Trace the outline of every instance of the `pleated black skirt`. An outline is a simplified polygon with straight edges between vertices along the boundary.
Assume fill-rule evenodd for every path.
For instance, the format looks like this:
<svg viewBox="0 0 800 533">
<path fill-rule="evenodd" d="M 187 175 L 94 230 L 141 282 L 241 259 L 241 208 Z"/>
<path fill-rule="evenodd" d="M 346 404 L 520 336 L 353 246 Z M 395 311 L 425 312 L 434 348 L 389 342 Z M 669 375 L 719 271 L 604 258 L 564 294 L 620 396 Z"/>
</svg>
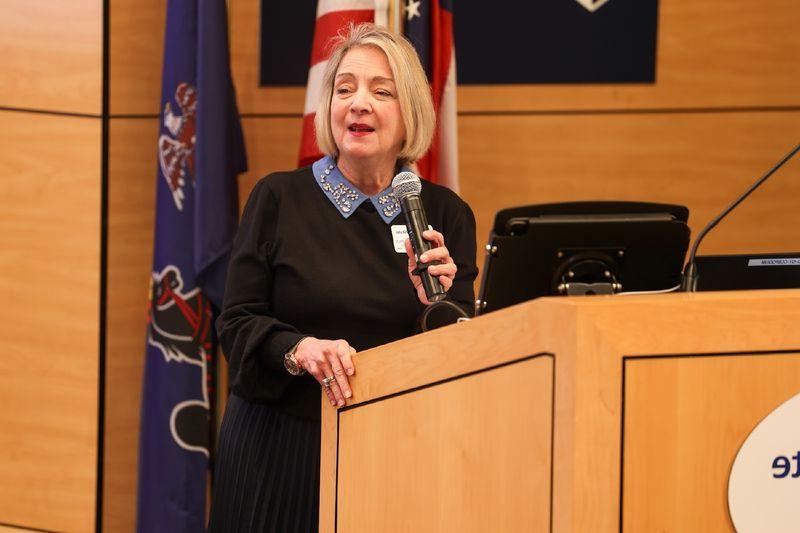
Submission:
<svg viewBox="0 0 800 533">
<path fill-rule="evenodd" d="M 252 404 L 231 393 L 228 400 L 219 436 L 209 528 L 209 533 L 266 532 L 287 533 L 318 532 L 320 427 L 318 422 L 297 418 L 265 405 Z"/>
</svg>

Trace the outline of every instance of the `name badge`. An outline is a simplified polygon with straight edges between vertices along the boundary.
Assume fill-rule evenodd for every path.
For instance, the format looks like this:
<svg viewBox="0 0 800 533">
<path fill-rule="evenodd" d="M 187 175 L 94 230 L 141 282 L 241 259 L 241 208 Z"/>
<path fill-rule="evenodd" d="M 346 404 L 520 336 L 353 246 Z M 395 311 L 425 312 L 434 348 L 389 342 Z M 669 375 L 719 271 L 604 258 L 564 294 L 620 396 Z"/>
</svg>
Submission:
<svg viewBox="0 0 800 533">
<path fill-rule="evenodd" d="M 407 229 L 405 225 L 392 225 L 391 228 L 393 242 L 395 251 L 398 253 L 406 253 L 404 241 L 408 238 L 408 233 Z"/>
</svg>

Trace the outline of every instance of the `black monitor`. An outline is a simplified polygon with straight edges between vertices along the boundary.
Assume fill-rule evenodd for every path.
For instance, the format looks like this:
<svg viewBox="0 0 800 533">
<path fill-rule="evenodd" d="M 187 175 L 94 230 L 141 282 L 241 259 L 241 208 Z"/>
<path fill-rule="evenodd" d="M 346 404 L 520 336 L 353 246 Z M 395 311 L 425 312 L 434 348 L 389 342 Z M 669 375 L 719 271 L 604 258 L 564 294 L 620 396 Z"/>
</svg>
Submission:
<svg viewBox="0 0 800 533">
<path fill-rule="evenodd" d="M 487 246 L 479 298 L 476 304 L 476 314 L 488 312 L 546 295 L 609 294 L 622 292 L 663 291 L 677 288 L 680 284 L 682 266 L 689 243 L 688 210 L 685 206 L 637 202 L 573 202 L 567 203 L 533 205 L 502 210 L 497 213 Z"/>
</svg>

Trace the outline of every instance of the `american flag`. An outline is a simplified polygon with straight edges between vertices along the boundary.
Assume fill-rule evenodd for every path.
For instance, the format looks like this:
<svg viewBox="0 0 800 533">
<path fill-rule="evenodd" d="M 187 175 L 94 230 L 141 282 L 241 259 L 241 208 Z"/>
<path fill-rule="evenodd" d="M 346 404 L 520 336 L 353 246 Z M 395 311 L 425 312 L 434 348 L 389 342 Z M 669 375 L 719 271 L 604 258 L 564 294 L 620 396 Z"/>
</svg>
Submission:
<svg viewBox="0 0 800 533">
<path fill-rule="evenodd" d="M 365 22 L 385 22 L 385 7 L 381 9 L 376 20 L 376 4 L 382 4 L 374 0 L 318 0 L 317 14 L 306 93 L 303 121 L 303 129 L 299 157 L 299 166 L 306 166 L 323 157 L 316 143 L 314 128 L 314 119 L 319 99 L 323 75 L 331 52 L 330 41 L 339 31 L 347 28 L 351 23 L 356 24 Z"/>
<path fill-rule="evenodd" d="M 420 175 L 431 181 L 448 187 L 459 192 L 457 144 L 455 49 L 453 39 L 453 0 L 405 0 L 404 13 L 404 32 L 417 51 L 432 87 L 434 105 L 437 117 L 437 129 L 431 149 L 416 165 Z"/>
</svg>

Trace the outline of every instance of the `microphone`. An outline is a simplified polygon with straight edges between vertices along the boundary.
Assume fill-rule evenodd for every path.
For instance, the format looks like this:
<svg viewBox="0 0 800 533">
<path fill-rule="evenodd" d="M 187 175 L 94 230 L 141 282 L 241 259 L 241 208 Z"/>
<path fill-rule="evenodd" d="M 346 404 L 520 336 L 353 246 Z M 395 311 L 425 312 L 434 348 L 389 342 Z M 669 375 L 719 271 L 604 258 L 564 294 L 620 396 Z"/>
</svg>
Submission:
<svg viewBox="0 0 800 533">
<path fill-rule="evenodd" d="M 800 149 L 800 145 L 798 145 L 784 157 L 771 169 L 763 176 L 753 184 L 728 207 L 708 224 L 699 234 L 690 252 L 689 259 L 684 270 L 680 290 L 683 292 L 695 292 L 697 283 L 698 274 L 696 270 L 695 258 L 698 247 L 703 238 L 726 216 L 753 192 L 758 188 L 773 174 L 792 158 Z"/>
<path fill-rule="evenodd" d="M 436 302 L 445 299 L 446 293 L 439 280 L 428 272 L 428 267 L 441 263 L 437 260 L 423 264 L 418 259 L 423 253 L 433 248 L 433 244 L 422 237 L 422 232 L 428 229 L 432 229 L 428 222 L 420 196 L 422 186 L 419 178 L 411 172 L 405 171 L 397 174 L 392 181 L 393 192 L 400 205 L 405 217 L 408 234 L 417 263 L 417 267 L 413 273 L 420 276 L 427 297 L 430 302 Z"/>
</svg>

